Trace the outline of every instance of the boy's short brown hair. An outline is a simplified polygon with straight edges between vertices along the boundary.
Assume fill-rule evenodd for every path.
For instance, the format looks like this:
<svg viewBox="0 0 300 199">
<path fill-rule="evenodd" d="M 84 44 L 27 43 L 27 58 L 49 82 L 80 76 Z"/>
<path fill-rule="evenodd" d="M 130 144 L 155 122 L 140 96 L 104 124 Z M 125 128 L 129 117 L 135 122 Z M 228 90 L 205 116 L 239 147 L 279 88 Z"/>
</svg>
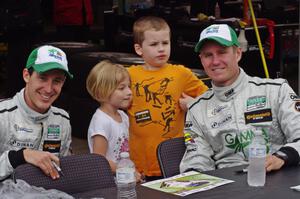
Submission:
<svg viewBox="0 0 300 199">
<path fill-rule="evenodd" d="M 97 101 L 101 103 L 102 102 L 108 99 L 111 95 L 117 88 L 119 84 L 124 78 L 129 77 L 130 77 L 128 72 L 126 68 L 122 65 L 113 63 L 108 60 L 103 60 L 94 66 L 91 71 L 90 71 L 86 81 L 86 87 L 90 95 Z"/>
<path fill-rule="evenodd" d="M 134 43 L 137 44 L 142 45 L 142 43 L 144 40 L 144 32 L 148 30 L 154 29 L 156 31 L 163 30 L 161 29 L 166 29 L 170 30 L 170 28 L 167 22 L 163 19 L 159 17 L 153 16 L 146 16 L 140 18 L 136 21 L 135 22 L 133 26 L 133 31 Z M 171 30 L 170 32 L 170 37 L 171 35 Z"/>
</svg>

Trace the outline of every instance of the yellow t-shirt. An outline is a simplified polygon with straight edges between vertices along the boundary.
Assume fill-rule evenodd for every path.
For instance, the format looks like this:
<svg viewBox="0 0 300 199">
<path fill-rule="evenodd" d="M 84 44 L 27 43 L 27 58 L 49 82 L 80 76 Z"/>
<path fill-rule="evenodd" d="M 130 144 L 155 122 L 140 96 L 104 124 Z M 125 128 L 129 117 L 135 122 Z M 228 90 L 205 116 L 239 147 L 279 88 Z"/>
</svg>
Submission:
<svg viewBox="0 0 300 199">
<path fill-rule="evenodd" d="M 156 149 L 159 144 L 166 139 L 183 136 L 183 131 L 185 115 L 185 112 L 180 109 L 178 100 L 183 92 L 191 96 L 195 97 L 203 93 L 208 89 L 206 85 L 193 74 L 191 70 L 181 65 L 166 64 L 165 66 L 158 70 L 154 71 L 145 70 L 141 65 L 135 65 L 128 68 L 131 79 L 131 86 L 133 93 L 133 102 L 128 111 L 130 126 L 129 137 L 130 157 L 134 162 L 138 171 L 148 176 L 160 176 L 161 174 L 156 155 Z"/>
</svg>

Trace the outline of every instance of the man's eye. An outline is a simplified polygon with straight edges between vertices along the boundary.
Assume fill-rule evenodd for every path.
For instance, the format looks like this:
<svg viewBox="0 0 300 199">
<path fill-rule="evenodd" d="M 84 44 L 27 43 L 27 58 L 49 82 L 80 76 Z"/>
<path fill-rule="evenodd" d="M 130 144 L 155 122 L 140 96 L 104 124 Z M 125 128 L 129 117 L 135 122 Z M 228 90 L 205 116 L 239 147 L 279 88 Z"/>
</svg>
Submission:
<svg viewBox="0 0 300 199">
<path fill-rule="evenodd" d="M 46 81 L 47 78 L 43 76 L 39 76 L 39 79 L 45 81 Z"/>
<path fill-rule="evenodd" d="M 213 55 L 209 54 L 204 54 L 204 57 L 207 58 L 211 57 Z"/>
<path fill-rule="evenodd" d="M 65 80 L 59 79 L 55 79 L 54 82 L 58 84 L 62 84 L 64 81 Z"/>
</svg>

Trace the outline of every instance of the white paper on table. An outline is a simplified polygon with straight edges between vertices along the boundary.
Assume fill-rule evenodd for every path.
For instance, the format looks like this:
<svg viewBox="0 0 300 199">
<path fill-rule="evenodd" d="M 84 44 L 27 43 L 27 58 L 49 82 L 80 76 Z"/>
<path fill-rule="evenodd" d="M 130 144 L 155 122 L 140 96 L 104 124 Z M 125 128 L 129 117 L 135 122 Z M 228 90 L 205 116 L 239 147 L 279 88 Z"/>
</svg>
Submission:
<svg viewBox="0 0 300 199">
<path fill-rule="evenodd" d="M 292 189 L 298 191 L 300 191 L 300 185 L 296 185 L 298 186 L 289 187 Z"/>
</svg>

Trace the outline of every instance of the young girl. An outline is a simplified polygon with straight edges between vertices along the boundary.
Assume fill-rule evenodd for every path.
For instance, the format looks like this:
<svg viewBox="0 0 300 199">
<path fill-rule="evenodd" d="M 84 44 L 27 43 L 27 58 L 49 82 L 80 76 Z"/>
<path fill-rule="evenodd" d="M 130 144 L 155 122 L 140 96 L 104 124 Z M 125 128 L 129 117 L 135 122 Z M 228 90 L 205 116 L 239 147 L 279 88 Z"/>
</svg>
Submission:
<svg viewBox="0 0 300 199">
<path fill-rule="evenodd" d="M 130 87 L 130 79 L 129 74 L 125 68 L 121 65 L 112 63 L 108 61 L 103 61 L 94 66 L 94 67 L 90 72 L 87 78 L 86 85 L 88 92 L 94 99 L 100 103 L 100 107 L 95 112 L 91 120 L 88 131 L 88 143 L 90 152 L 99 154 L 105 156 L 109 162 L 112 170 L 115 174 L 116 168 L 116 164 L 120 157 L 120 153 L 129 150 L 128 145 L 128 138 L 129 120 L 127 115 L 121 109 L 125 110 L 130 106 L 132 99 L 132 93 Z"/>
</svg>

